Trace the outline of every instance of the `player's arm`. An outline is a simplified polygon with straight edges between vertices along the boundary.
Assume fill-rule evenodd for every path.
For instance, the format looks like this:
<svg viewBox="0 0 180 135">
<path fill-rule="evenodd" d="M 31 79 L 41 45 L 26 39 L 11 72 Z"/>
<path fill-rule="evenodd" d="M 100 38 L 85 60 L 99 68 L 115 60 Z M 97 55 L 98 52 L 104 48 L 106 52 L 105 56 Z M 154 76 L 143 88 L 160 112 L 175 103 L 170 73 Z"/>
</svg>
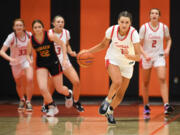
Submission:
<svg viewBox="0 0 180 135">
<path fill-rule="evenodd" d="M 111 40 L 105 37 L 100 43 L 89 49 L 87 51 L 91 53 L 95 53 L 100 51 L 103 50 L 109 46 L 110 41 Z"/>
<path fill-rule="evenodd" d="M 140 53 L 141 55 L 140 47 L 140 43 L 134 43 L 133 46 L 134 44 L 135 55 L 124 54 L 126 58 L 131 59 L 129 60 L 140 61 Z"/>
<path fill-rule="evenodd" d="M 166 25 L 165 28 L 165 35 L 166 45 L 166 49 L 164 50 L 165 56 L 168 56 L 169 54 L 172 42 L 171 37 L 169 33 L 168 27 Z"/>
<path fill-rule="evenodd" d="M 7 55 L 6 51 L 7 51 L 9 47 L 8 47 L 4 45 L 3 45 L 0 51 L 0 55 L 5 59 L 9 61 L 13 61 L 13 58 L 8 55 Z"/>
<path fill-rule="evenodd" d="M 68 39 L 66 43 L 67 51 L 72 57 L 76 57 L 77 55 L 75 51 L 74 50 L 73 52 L 70 44 Z"/>
<path fill-rule="evenodd" d="M 30 39 L 28 42 L 27 48 L 27 52 L 26 56 L 28 61 L 29 61 L 30 64 L 32 64 L 31 56 L 32 54 L 32 44 Z"/>
<path fill-rule="evenodd" d="M 151 58 L 147 55 L 142 46 L 144 45 L 144 41 L 146 29 L 144 24 L 143 27 L 142 25 L 139 32 L 140 42 L 140 51 L 143 56 L 146 60 L 147 61 L 151 60 Z"/>
</svg>

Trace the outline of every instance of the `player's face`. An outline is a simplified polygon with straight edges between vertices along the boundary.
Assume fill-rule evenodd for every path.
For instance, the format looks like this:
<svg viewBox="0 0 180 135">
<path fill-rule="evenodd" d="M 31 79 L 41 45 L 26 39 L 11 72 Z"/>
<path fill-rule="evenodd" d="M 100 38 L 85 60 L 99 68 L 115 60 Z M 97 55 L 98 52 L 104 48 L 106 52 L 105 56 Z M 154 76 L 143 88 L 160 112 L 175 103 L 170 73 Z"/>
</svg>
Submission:
<svg viewBox="0 0 180 135">
<path fill-rule="evenodd" d="M 120 30 L 122 33 L 126 33 L 129 29 L 130 25 L 131 27 L 131 22 L 129 17 L 127 17 L 121 16 L 118 21 L 119 27 L 120 25 Z"/>
<path fill-rule="evenodd" d="M 57 17 L 59 18 L 56 18 L 53 24 L 55 28 L 60 29 L 64 28 L 64 19 L 61 17 Z"/>
<path fill-rule="evenodd" d="M 150 13 L 150 20 L 153 21 L 158 21 L 159 17 L 159 11 L 155 9 L 152 9 Z"/>
<path fill-rule="evenodd" d="M 16 33 L 19 33 L 23 32 L 24 28 L 24 26 L 23 22 L 19 21 L 15 21 L 13 28 Z"/>
<path fill-rule="evenodd" d="M 44 29 L 42 25 L 40 23 L 36 22 L 33 26 L 33 32 L 36 34 L 41 34 L 42 33 Z"/>
</svg>

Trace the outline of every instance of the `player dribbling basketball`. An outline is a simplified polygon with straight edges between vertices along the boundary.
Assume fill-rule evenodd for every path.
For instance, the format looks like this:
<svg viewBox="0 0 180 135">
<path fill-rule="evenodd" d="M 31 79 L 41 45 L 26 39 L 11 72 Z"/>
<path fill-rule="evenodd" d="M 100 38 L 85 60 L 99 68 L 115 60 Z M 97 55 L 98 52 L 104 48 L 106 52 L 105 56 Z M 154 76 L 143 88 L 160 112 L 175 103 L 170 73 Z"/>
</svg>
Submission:
<svg viewBox="0 0 180 135">
<path fill-rule="evenodd" d="M 126 90 L 129 84 L 131 78 L 133 74 L 133 67 L 135 63 L 135 61 L 139 61 L 140 59 L 140 51 L 139 36 L 136 30 L 131 25 L 132 20 L 132 16 L 129 12 L 125 11 L 124 11 L 119 14 L 118 20 L 118 24 L 112 26 L 106 30 L 106 34 L 102 42 L 101 42 L 97 45 L 87 50 L 82 50 L 81 53 L 86 52 L 88 52 L 93 53 L 98 52 L 106 48 L 109 46 L 109 47 L 107 51 L 106 53 L 105 60 L 106 66 L 110 77 L 112 81 L 108 95 L 102 103 L 99 109 L 99 113 L 106 116 L 109 123 L 112 124 L 116 124 L 116 122 L 113 116 L 113 110 L 119 105 L 123 98 Z M 110 47 L 109 45 L 110 41 L 112 41 L 110 45 Z"/>
</svg>

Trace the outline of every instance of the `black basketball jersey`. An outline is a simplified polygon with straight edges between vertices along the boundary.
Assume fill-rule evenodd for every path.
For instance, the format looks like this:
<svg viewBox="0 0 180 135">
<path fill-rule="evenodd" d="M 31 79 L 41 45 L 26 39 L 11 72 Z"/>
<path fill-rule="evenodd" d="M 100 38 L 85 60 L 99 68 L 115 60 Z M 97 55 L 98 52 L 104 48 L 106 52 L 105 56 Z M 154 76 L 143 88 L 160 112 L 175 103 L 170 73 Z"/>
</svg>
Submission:
<svg viewBox="0 0 180 135">
<path fill-rule="evenodd" d="M 56 54 L 55 48 L 54 46 L 54 42 L 49 39 L 47 31 L 45 31 L 44 34 L 44 38 L 42 42 L 40 44 L 34 36 L 33 34 L 31 38 L 32 45 L 35 50 L 37 55 L 36 60 L 37 66 L 41 67 L 43 65 L 48 65 L 53 64 L 58 62 L 59 64 L 58 58 Z"/>
</svg>

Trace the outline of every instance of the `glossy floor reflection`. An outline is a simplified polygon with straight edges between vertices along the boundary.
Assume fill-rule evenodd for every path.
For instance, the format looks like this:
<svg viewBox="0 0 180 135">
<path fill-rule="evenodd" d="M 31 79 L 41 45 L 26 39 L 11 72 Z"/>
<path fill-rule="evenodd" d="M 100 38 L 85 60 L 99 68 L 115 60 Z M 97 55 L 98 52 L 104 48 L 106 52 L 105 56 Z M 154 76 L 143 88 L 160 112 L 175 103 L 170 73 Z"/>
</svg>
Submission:
<svg viewBox="0 0 180 135">
<path fill-rule="evenodd" d="M 79 113 L 73 108 L 67 109 L 62 105 L 59 106 L 60 113 L 55 117 L 46 117 L 40 112 L 41 106 L 37 105 L 33 105 L 33 113 L 28 113 L 24 112 L 18 113 L 16 104 L 0 104 L 0 135 L 180 135 L 180 106 L 175 106 L 176 110 L 172 115 L 168 116 L 164 116 L 163 111 L 164 111 L 162 106 L 156 105 L 151 106 L 151 116 L 143 116 L 143 105 L 122 105 L 118 107 L 115 111 L 115 115 L 117 122 L 116 126 L 110 126 L 108 125 L 105 117 L 98 114 L 98 105 L 85 105 L 85 113 Z"/>
</svg>

